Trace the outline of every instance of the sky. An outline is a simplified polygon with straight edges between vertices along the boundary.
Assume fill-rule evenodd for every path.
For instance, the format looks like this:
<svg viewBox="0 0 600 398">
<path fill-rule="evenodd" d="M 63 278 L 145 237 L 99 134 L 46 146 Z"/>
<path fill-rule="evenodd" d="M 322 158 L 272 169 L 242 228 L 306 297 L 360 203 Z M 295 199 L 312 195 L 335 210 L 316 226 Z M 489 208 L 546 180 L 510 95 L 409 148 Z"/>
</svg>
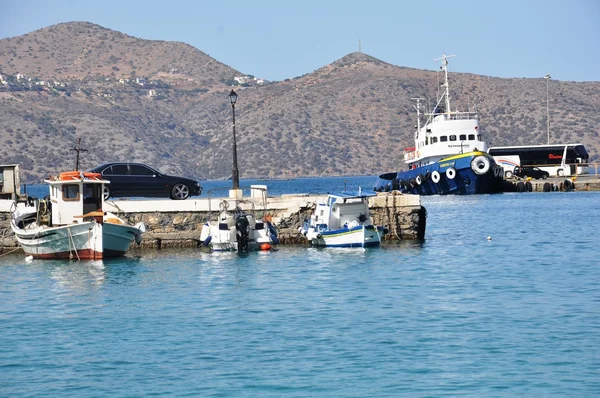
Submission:
<svg viewBox="0 0 600 398">
<path fill-rule="evenodd" d="M 249 1 L 227 0 L 143 0 L 98 0 L 0 0 L 0 38 L 14 37 L 62 22 L 85 21 L 143 39 L 185 42 L 240 72 L 273 81 L 278 81 L 310 73 L 360 49 L 364 53 L 394 65 L 420 69 L 434 70 L 439 66 L 434 60 L 443 54 L 456 55 L 450 62 L 449 71 L 508 78 L 542 78 L 547 74 L 559 81 L 600 81 L 600 0 L 480 0 L 476 1 L 456 0 L 449 2 L 389 0 L 385 1 L 329 0 L 261 0 Z"/>
</svg>

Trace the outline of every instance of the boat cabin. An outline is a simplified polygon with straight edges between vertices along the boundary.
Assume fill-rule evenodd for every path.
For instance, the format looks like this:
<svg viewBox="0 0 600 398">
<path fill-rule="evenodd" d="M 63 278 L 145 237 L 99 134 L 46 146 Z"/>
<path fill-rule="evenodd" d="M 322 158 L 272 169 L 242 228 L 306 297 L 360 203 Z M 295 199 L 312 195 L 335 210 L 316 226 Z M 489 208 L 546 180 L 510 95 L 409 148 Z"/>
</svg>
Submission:
<svg viewBox="0 0 600 398">
<path fill-rule="evenodd" d="M 80 223 L 90 217 L 99 216 L 93 212 L 102 210 L 104 201 L 103 192 L 103 185 L 110 181 L 102 180 L 100 174 L 94 173 L 80 172 L 78 171 L 62 173 L 57 177 L 44 181 L 50 185 L 50 200 L 52 208 L 51 219 L 52 225 L 65 225 L 73 223 Z"/>
<path fill-rule="evenodd" d="M 350 225 L 354 224 L 358 225 L 370 221 L 368 201 L 368 195 L 353 195 L 344 193 L 342 194 L 330 194 L 327 199 L 326 203 L 318 205 L 313 216 L 313 225 L 333 229 L 337 229 L 341 228 L 345 225 Z"/>
</svg>

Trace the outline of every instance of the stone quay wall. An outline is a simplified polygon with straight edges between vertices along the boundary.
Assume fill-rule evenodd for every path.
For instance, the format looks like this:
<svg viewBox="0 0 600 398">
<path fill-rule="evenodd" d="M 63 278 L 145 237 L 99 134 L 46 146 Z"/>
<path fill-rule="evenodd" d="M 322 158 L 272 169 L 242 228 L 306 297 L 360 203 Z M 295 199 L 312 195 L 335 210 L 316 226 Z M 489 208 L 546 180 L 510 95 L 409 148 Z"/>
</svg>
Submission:
<svg viewBox="0 0 600 398">
<path fill-rule="evenodd" d="M 244 211 L 254 212 L 257 218 L 266 216 L 271 219 L 278 231 L 278 236 L 281 244 L 306 244 L 306 239 L 298 232 L 305 219 L 309 219 L 317 204 L 325 201 L 327 195 L 283 195 L 279 197 L 260 197 L 244 198 L 238 201 L 228 198 L 213 198 L 189 199 L 184 201 L 162 200 L 121 200 L 105 202 L 105 210 L 115 214 L 132 224 L 144 222 L 147 230 L 143 235 L 141 247 L 158 249 L 170 247 L 201 247 L 200 235 L 203 224 L 208 220 L 215 220 L 220 210 L 226 203 L 231 211 L 237 203 Z M 385 240 L 421 240 L 425 238 L 426 212 L 421 205 L 419 196 L 401 194 L 397 192 L 379 194 L 369 199 L 369 203 L 373 224 L 389 228 Z M 10 204 L 0 204 L 0 251 L 19 246 L 10 227 Z"/>
</svg>

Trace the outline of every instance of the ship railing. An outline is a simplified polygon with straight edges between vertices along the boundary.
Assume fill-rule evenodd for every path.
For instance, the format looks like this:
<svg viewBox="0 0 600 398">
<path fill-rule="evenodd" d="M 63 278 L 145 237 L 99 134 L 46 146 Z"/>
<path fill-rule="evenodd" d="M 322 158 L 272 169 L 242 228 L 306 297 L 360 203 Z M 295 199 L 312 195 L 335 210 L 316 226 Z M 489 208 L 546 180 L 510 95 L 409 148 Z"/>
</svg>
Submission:
<svg viewBox="0 0 600 398">
<path fill-rule="evenodd" d="M 477 119 L 478 117 L 478 113 L 476 112 L 452 112 L 448 113 L 444 113 L 424 114 L 429 117 L 429 121 L 434 119 L 438 116 L 444 116 L 445 120 L 460 120 Z"/>
</svg>

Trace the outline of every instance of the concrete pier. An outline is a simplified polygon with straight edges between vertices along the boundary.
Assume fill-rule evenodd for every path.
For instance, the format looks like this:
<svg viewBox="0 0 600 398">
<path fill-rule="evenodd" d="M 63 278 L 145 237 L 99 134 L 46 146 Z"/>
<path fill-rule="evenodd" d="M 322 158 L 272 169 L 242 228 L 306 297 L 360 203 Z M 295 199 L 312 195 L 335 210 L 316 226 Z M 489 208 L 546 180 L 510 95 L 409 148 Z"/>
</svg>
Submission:
<svg viewBox="0 0 600 398">
<path fill-rule="evenodd" d="M 139 222 L 145 222 L 147 231 L 142 238 L 141 248 L 194 247 L 201 247 L 200 234 L 202 226 L 207 220 L 215 220 L 225 202 L 232 211 L 237 204 L 242 210 L 255 213 L 257 217 L 268 217 L 278 230 L 278 234 L 281 244 L 307 244 L 306 239 L 298 232 L 305 219 L 309 219 L 317 204 L 325 201 L 327 195 L 302 194 L 268 197 L 259 190 L 254 190 L 250 197 L 245 197 L 240 200 L 233 198 L 191 198 L 183 201 L 165 200 L 106 200 L 104 210 L 118 215 L 133 225 Z M 390 240 L 424 240 L 426 224 L 426 211 L 421 205 L 420 197 L 416 195 L 406 195 L 395 192 L 379 194 L 368 199 L 373 223 L 388 228 L 390 232 L 385 239 Z M 0 250 L 18 247 L 10 226 L 10 207 L 12 200 L 0 201 Z"/>
<path fill-rule="evenodd" d="M 558 191 L 562 192 L 569 191 L 600 191 L 600 178 L 593 175 L 580 175 L 575 178 L 567 177 L 556 177 L 545 179 L 534 179 L 528 178 L 527 180 L 519 178 L 514 178 L 504 181 L 504 192 L 549 192 Z"/>
</svg>

